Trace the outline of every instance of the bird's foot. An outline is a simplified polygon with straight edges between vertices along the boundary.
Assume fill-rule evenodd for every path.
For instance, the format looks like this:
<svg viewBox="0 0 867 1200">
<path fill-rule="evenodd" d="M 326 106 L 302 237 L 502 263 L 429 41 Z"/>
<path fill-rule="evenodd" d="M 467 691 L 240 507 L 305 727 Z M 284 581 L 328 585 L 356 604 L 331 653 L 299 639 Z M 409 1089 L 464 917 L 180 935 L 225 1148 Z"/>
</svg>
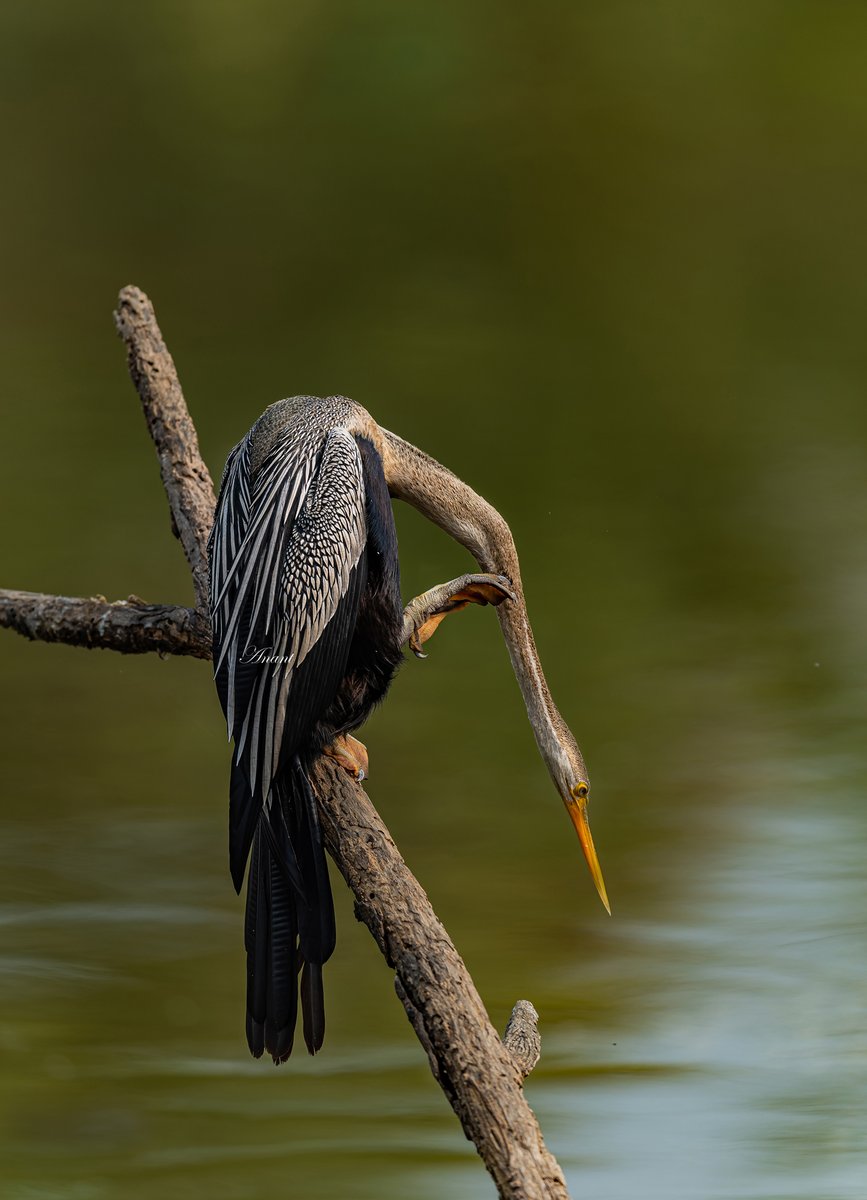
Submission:
<svg viewBox="0 0 867 1200">
<path fill-rule="evenodd" d="M 427 657 L 420 648 L 433 634 L 443 619 L 451 613 L 459 611 L 471 603 L 482 605 L 498 605 L 507 599 L 516 599 L 510 582 L 506 577 L 490 574 L 467 574 L 444 584 L 435 587 L 410 601 L 404 611 L 403 640 L 418 658 Z"/>
<path fill-rule="evenodd" d="M 332 743 L 323 749 L 323 754 L 333 758 L 338 764 L 343 769 L 355 779 L 360 782 L 367 778 L 369 774 L 368 752 L 364 744 L 350 735 L 340 735 Z"/>
</svg>

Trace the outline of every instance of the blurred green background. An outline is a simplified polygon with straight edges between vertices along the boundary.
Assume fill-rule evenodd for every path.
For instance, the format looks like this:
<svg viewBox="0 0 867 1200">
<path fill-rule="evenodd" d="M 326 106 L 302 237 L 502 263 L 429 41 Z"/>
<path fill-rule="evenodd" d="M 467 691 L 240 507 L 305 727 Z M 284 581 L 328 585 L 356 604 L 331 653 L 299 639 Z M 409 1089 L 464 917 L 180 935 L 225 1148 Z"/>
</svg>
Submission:
<svg viewBox="0 0 867 1200">
<path fill-rule="evenodd" d="M 410 661 L 364 735 L 372 756 L 371 794 L 464 956 L 500 1029 L 519 996 L 540 1009 L 545 1053 L 526 1090 L 575 1193 L 603 1200 L 861 1199 L 867 1174 L 867 889 L 864 878 L 867 549 L 867 244 L 867 7 L 793 2 L 455 4 L 169 0 L 132 5 L 40 0 L 0 10 L 0 244 L 0 492 L 4 587 L 182 602 L 192 593 L 110 313 L 120 285 L 136 283 L 152 296 L 213 473 L 265 405 L 287 394 L 343 392 L 462 475 L 504 512 L 516 535 L 538 641 L 554 694 L 586 753 L 594 784 L 593 823 L 615 916 L 604 915 L 534 744 L 494 617 L 480 609 L 445 624 L 426 663 Z M 339 948 L 327 971 L 329 1030 L 323 1055 L 275 1068 L 248 1059 L 243 1037 L 242 910 L 228 879 L 225 830 L 228 751 L 207 665 L 30 644 L 1 636 L 2 806 L 0 813 L 0 1157 L 4 1196 L 25 1200 L 173 1197 L 492 1197 L 493 1188 L 430 1076 L 380 958 L 337 879 Z M 413 513 L 398 512 L 405 596 L 459 573 L 468 556 Z"/>
</svg>

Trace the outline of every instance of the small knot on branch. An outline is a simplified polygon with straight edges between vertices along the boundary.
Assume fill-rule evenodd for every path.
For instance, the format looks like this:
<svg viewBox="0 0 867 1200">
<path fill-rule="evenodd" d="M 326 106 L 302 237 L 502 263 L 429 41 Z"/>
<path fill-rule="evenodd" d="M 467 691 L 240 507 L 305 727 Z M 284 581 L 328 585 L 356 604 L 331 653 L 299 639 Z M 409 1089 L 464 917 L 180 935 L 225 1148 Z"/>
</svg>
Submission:
<svg viewBox="0 0 867 1200">
<path fill-rule="evenodd" d="M 539 1015 L 532 1003 L 526 1000 L 519 1000 L 514 1006 L 502 1039 L 504 1045 L 525 1079 L 539 1062 L 541 1051 L 541 1038 L 537 1026 Z"/>
</svg>

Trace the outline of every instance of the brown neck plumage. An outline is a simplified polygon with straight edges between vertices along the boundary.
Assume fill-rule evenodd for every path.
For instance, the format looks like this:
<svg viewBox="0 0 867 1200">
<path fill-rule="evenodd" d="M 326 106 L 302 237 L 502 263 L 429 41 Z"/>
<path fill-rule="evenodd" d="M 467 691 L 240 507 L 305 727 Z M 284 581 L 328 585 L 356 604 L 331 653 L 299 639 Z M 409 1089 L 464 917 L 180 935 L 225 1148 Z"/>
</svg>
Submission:
<svg viewBox="0 0 867 1200">
<path fill-rule="evenodd" d="M 598 892 L 607 911 L 611 910 L 590 829 L 587 809 L 589 786 L 586 768 L 578 745 L 554 704 L 542 670 L 527 613 L 516 550 L 509 527 L 497 511 L 465 483 L 433 459 L 399 437 L 379 427 L 360 407 L 357 412 L 361 430 L 374 442 L 382 459 L 385 476 L 391 495 L 412 505 L 470 551 L 484 572 L 507 577 L 514 597 L 499 603 L 497 613 L 539 750 L 574 826 Z"/>
<path fill-rule="evenodd" d="M 470 551 L 483 571 L 507 576 L 515 593 L 515 600 L 501 604 L 496 610 L 539 748 L 558 787 L 563 785 L 563 776 L 570 766 L 577 777 L 587 779 L 579 748 L 553 702 L 540 663 L 526 609 L 518 559 L 511 531 L 502 516 L 485 500 L 444 466 L 397 436 L 377 426 L 377 445 L 383 460 L 386 479 L 393 495 L 413 506 Z M 578 762 L 563 762 L 576 755 Z"/>
</svg>

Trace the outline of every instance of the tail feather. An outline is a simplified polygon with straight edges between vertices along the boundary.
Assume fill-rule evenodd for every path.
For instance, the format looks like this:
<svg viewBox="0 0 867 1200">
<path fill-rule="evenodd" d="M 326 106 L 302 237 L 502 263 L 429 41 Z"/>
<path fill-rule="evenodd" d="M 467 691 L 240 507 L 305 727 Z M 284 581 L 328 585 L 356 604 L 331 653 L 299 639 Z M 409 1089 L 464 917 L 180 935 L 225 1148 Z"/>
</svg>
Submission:
<svg viewBox="0 0 867 1200">
<path fill-rule="evenodd" d="M 322 968 L 321 964 L 304 962 L 302 969 L 300 986 L 304 1037 L 309 1053 L 314 1056 L 322 1047 L 325 1031 L 325 1016 Z"/>
<path fill-rule="evenodd" d="M 249 866 L 245 929 L 245 946 L 247 953 L 247 998 L 246 1031 L 248 1044 L 253 1057 L 261 1057 L 265 1047 L 265 1026 L 267 1011 L 267 971 L 263 968 L 267 961 L 269 920 L 267 906 L 267 867 L 264 860 L 268 852 L 258 829 L 254 836 Z"/>
<path fill-rule="evenodd" d="M 296 956 L 297 926 L 294 901 L 284 876 L 273 856 L 269 854 L 270 938 L 268 948 L 268 1003 L 265 1027 L 265 1043 L 275 1061 L 284 1061 L 291 1053 L 297 1016 L 298 996 L 295 963 Z"/>
<path fill-rule="evenodd" d="M 245 940 L 247 955 L 247 1040 L 252 1054 L 258 1058 L 266 1049 L 277 1063 L 285 1060 L 291 1053 L 298 1010 L 298 973 L 301 969 L 301 996 L 305 1043 L 312 1055 L 322 1047 L 325 1025 L 322 967 L 335 948 L 335 926 L 332 898 L 313 794 L 304 769 L 298 761 L 275 781 L 269 812 L 261 809 L 252 841 L 248 877 Z"/>
<path fill-rule="evenodd" d="M 294 787 L 293 802 L 293 815 L 295 822 L 292 839 L 297 848 L 297 854 L 305 884 L 308 903 L 299 910 L 300 949 L 306 963 L 322 965 L 329 959 L 335 948 L 336 929 L 331 888 L 318 818 L 316 802 L 305 770 L 297 759 L 292 768 Z"/>
</svg>

